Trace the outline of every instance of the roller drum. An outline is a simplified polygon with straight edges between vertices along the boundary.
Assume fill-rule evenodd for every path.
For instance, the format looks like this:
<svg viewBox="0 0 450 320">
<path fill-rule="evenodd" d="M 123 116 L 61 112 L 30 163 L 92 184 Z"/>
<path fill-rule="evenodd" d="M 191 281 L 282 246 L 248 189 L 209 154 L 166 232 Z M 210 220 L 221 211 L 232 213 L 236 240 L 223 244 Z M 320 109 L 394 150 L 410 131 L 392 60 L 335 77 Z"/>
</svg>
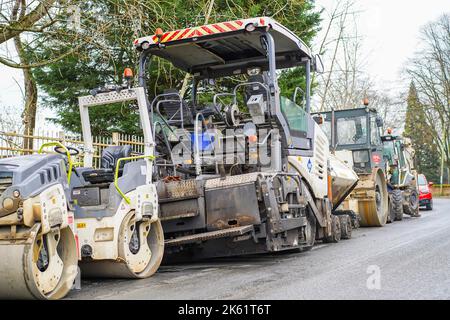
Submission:
<svg viewBox="0 0 450 320">
<path fill-rule="evenodd" d="M 83 277 L 118 278 L 147 278 L 154 274 L 158 269 L 161 263 L 164 252 L 164 236 L 162 226 L 159 219 L 152 222 L 145 220 L 137 224 L 134 222 L 134 212 L 127 215 L 122 223 L 119 233 L 118 242 L 118 249 L 119 257 L 115 260 L 84 261 L 80 262 L 81 273 Z M 138 249 L 131 249 L 130 243 L 134 230 L 135 227 L 139 233 L 139 240 L 140 244 Z"/>
<path fill-rule="evenodd" d="M 0 299 L 61 299 L 68 293 L 72 286 L 77 273 L 77 252 L 75 239 L 72 230 L 68 227 L 61 229 L 55 229 L 44 235 L 39 234 L 41 224 L 37 223 L 27 233 L 23 233 L 27 229 L 23 227 L 18 227 L 17 233 L 28 234 L 27 239 L 4 240 L 0 241 Z M 46 262 L 44 266 L 40 265 L 38 261 L 42 255 L 43 248 L 45 248 Z"/>
</svg>

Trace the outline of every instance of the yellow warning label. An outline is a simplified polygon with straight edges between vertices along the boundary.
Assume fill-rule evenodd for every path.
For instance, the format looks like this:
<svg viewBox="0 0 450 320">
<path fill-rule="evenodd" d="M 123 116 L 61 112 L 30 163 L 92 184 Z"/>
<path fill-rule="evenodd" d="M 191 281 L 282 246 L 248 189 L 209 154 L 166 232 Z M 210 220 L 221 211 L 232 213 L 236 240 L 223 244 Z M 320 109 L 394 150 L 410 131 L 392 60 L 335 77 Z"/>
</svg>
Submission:
<svg viewBox="0 0 450 320">
<path fill-rule="evenodd" d="M 77 228 L 81 228 L 79 229 L 83 228 L 86 228 L 86 223 L 77 223 Z"/>
</svg>

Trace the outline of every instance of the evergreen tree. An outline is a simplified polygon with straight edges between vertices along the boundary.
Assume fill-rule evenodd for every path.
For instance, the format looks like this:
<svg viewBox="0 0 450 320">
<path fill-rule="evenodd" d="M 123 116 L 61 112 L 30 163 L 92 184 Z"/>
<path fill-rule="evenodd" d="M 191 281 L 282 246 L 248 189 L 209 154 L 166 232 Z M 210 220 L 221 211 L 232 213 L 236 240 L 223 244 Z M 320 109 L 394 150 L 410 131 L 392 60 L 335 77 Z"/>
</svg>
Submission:
<svg viewBox="0 0 450 320">
<path fill-rule="evenodd" d="M 429 181 L 439 181 L 439 169 L 440 165 L 436 143 L 434 143 L 432 135 L 426 133 L 430 131 L 424 115 L 425 110 L 419 99 L 416 88 L 413 82 L 411 82 L 407 99 L 407 108 L 405 126 L 404 136 L 409 137 L 412 141 L 413 146 L 416 152 L 416 163 L 419 173 L 424 173 Z"/>
<path fill-rule="evenodd" d="M 45 94 L 42 98 L 46 105 L 56 110 L 57 117 L 53 120 L 72 132 L 80 132 L 79 114 L 76 97 L 88 93 L 90 89 L 108 83 L 120 83 L 122 70 L 126 67 L 136 66 L 138 55 L 131 43 L 137 37 L 152 34 L 158 26 L 167 31 L 203 24 L 206 10 L 210 1 L 178 0 L 165 2 L 150 0 L 127 2 L 116 0 L 98 0 L 90 2 L 84 2 L 82 10 L 82 28 L 79 39 L 68 43 L 61 39 L 40 39 L 40 45 L 33 53 L 33 57 L 41 58 L 69 45 L 80 48 L 71 55 L 44 68 L 33 70 L 37 84 Z M 274 0 L 269 2 L 260 0 L 236 0 L 231 3 L 224 0 L 215 0 L 209 23 L 259 16 L 270 16 L 295 32 L 308 45 L 317 32 L 320 21 L 320 14 L 314 7 L 314 1 L 294 0 Z M 112 131 L 119 131 L 130 134 L 139 133 L 137 111 L 132 104 L 116 105 L 116 112 L 111 117 L 111 112 L 102 112 L 101 106 L 90 110 L 93 134 L 105 134 Z M 184 74 L 165 61 L 156 58 L 152 60 L 148 82 L 150 95 L 161 93 L 164 88 L 181 88 Z M 304 74 L 294 70 L 283 73 L 280 79 L 280 86 L 285 94 L 291 95 L 295 87 L 304 84 Z"/>
</svg>

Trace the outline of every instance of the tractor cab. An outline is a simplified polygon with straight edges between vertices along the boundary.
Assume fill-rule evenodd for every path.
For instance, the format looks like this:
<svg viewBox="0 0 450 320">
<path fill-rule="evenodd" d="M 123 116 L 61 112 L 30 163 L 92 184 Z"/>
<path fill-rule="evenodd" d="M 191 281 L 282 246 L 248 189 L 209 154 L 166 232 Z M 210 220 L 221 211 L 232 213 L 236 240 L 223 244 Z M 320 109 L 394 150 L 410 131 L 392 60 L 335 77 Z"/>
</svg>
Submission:
<svg viewBox="0 0 450 320">
<path fill-rule="evenodd" d="M 390 185 L 394 187 L 398 187 L 404 185 L 415 184 L 416 177 L 414 161 L 415 153 L 411 146 L 411 141 L 407 138 L 393 135 L 391 130 L 389 128 L 387 134 L 382 136 L 381 138 L 383 142 L 383 154 L 386 164 L 386 170 Z"/>
<path fill-rule="evenodd" d="M 382 120 L 377 114 L 376 110 L 364 107 L 360 108 L 340 110 L 317 113 L 313 114 L 315 118 L 319 118 L 322 123 L 321 127 L 326 133 L 330 142 L 330 149 L 336 152 L 337 156 L 342 159 L 358 173 L 369 173 L 376 167 L 384 169 L 385 163 L 383 157 L 383 144 L 381 138 L 380 129 L 383 125 Z M 351 153 L 342 151 L 350 149 Z"/>
</svg>

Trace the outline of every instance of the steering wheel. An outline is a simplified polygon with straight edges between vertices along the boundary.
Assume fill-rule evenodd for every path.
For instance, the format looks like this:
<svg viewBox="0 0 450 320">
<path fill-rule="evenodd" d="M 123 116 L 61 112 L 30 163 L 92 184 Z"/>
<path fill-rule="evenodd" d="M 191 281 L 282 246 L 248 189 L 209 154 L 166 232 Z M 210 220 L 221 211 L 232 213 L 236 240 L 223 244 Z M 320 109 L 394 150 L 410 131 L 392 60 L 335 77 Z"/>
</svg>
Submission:
<svg viewBox="0 0 450 320">
<path fill-rule="evenodd" d="M 80 152 L 80 150 L 76 148 L 70 146 L 66 146 L 66 148 L 69 152 L 70 156 L 75 156 L 79 154 Z M 65 155 L 65 156 L 67 155 L 65 150 L 60 146 L 56 146 L 55 148 L 54 146 L 54 151 L 59 154 Z"/>
</svg>

